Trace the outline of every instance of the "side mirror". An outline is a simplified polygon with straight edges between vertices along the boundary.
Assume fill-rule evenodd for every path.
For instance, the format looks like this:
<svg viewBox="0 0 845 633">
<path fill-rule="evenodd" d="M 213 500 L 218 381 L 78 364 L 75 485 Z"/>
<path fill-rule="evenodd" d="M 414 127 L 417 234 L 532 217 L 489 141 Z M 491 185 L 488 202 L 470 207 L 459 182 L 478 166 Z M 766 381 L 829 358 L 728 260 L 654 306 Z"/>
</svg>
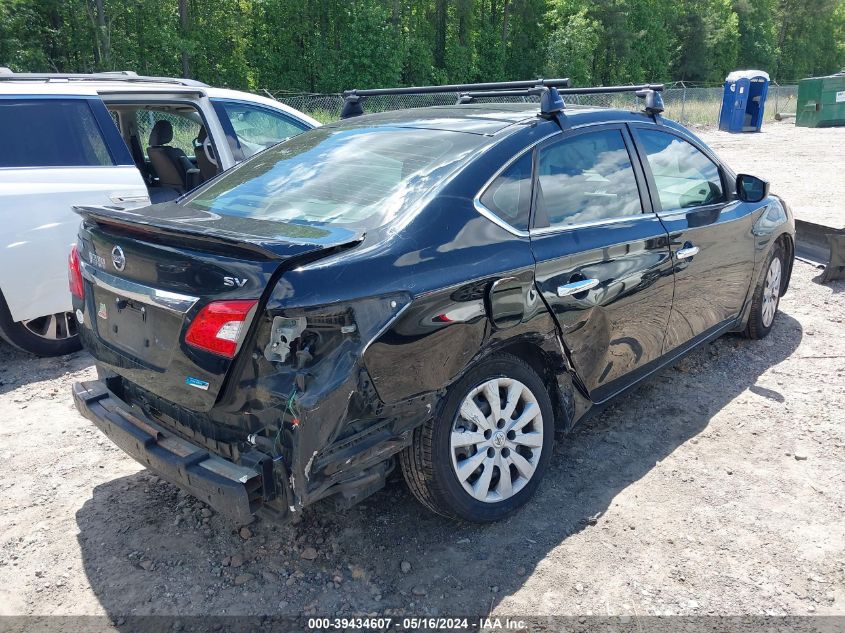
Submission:
<svg viewBox="0 0 845 633">
<path fill-rule="evenodd" d="M 760 202 L 769 195 L 770 186 L 769 182 L 760 178 L 751 175 L 743 174 L 739 174 L 736 180 L 736 188 L 737 198 L 742 201 L 752 203 Z"/>
</svg>

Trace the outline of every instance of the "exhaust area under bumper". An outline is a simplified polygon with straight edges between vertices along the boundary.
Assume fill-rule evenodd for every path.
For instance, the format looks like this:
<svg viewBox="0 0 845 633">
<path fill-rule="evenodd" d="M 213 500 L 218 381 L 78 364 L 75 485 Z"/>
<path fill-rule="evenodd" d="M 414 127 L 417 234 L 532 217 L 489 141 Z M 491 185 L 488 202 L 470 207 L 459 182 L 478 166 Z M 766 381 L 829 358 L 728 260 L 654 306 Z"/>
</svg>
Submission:
<svg viewBox="0 0 845 633">
<path fill-rule="evenodd" d="M 82 415 L 92 421 L 115 444 L 137 461 L 165 479 L 190 493 L 216 510 L 238 522 L 247 523 L 262 504 L 264 485 L 262 473 L 255 469 L 233 463 L 175 435 L 122 401 L 100 381 L 74 383 L 72 391 L 75 404 Z"/>
</svg>

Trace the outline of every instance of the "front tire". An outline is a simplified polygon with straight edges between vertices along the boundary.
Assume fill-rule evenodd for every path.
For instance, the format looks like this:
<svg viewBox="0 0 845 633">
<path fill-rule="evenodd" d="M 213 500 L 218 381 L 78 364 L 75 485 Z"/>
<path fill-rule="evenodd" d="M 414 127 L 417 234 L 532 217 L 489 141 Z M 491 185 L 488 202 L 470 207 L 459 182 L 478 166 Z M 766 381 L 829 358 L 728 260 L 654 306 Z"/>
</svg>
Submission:
<svg viewBox="0 0 845 633">
<path fill-rule="evenodd" d="M 785 279 L 784 274 L 786 270 L 784 249 L 780 243 L 776 243 L 773 247 L 756 286 L 752 301 L 752 305 L 745 335 L 752 339 L 761 339 L 767 336 L 772 329 L 779 305 Z"/>
<path fill-rule="evenodd" d="M 482 523 L 500 520 L 527 502 L 536 489 L 546 470 L 551 457 L 554 431 L 553 409 L 546 387 L 538 375 L 527 363 L 513 356 L 501 354 L 487 359 L 470 370 L 448 390 L 439 414 L 414 432 L 412 444 L 399 455 L 402 472 L 411 491 L 424 506 L 446 517 Z"/>
<path fill-rule="evenodd" d="M 5 299 L 0 295 L 0 336 L 13 346 L 23 351 L 44 357 L 53 357 L 72 353 L 81 349 L 81 344 L 78 334 L 76 320 L 71 312 L 61 313 L 18 322 L 13 321 Z"/>
</svg>

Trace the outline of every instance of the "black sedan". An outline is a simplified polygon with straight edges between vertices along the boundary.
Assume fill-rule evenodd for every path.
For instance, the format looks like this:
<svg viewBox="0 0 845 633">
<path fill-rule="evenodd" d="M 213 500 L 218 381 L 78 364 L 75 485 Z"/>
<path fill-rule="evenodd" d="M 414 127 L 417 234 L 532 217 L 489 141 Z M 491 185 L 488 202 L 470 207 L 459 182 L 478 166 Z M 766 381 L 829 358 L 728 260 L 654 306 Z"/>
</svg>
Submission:
<svg viewBox="0 0 845 633">
<path fill-rule="evenodd" d="M 480 103 L 470 94 L 457 105 L 358 116 L 312 130 L 268 149 L 177 201 L 135 211 L 87 207 L 70 265 L 70 283 L 83 343 L 97 361 L 99 380 L 74 385 L 76 406 L 118 445 L 146 466 L 239 521 L 256 512 L 281 519 L 321 499 L 346 507 L 379 490 L 397 462 L 419 502 L 441 515 L 479 522 L 498 520 L 529 500 L 548 467 L 555 432 L 565 432 L 617 395 L 701 344 L 731 331 L 762 339 L 774 325 L 779 299 L 787 289 L 793 261 L 794 221 L 788 206 L 755 177 L 734 174 L 693 133 L 660 115 L 659 87 L 645 87 L 646 112 L 565 107 L 553 86 L 538 85 L 541 104 Z"/>
</svg>

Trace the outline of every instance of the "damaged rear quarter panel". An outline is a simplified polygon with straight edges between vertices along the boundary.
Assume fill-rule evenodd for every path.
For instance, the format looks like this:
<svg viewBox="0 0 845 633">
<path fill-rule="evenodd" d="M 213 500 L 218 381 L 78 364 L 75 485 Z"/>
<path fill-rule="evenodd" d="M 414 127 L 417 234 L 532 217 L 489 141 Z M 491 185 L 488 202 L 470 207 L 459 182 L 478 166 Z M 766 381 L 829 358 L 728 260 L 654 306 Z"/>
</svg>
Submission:
<svg viewBox="0 0 845 633">
<path fill-rule="evenodd" d="M 401 425 L 413 418 L 413 411 L 408 407 L 386 410 L 377 398 L 359 353 L 361 343 L 353 336 L 323 354 L 317 355 L 304 367 L 298 368 L 292 358 L 285 362 L 271 362 L 264 357 L 262 341 L 269 340 L 273 318 L 265 317 L 259 328 L 249 362 L 240 377 L 239 402 L 230 404 L 247 411 L 257 422 L 253 427 L 279 429 L 271 434 L 274 458 L 280 458 L 288 471 L 295 506 L 305 505 L 318 498 L 346 472 L 351 473 L 387 457 L 387 448 L 403 441 Z M 344 446 L 344 441 L 355 437 L 354 447 Z"/>
</svg>

